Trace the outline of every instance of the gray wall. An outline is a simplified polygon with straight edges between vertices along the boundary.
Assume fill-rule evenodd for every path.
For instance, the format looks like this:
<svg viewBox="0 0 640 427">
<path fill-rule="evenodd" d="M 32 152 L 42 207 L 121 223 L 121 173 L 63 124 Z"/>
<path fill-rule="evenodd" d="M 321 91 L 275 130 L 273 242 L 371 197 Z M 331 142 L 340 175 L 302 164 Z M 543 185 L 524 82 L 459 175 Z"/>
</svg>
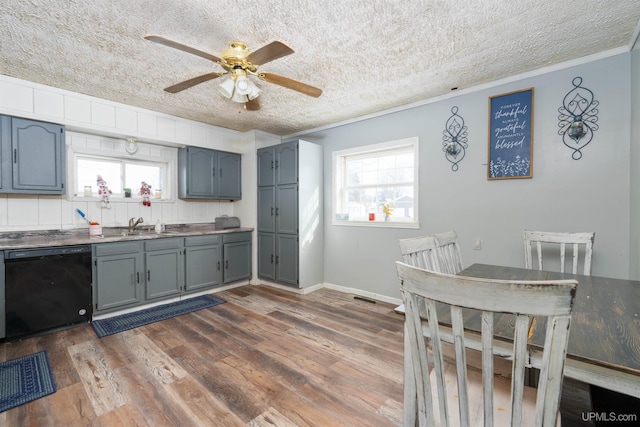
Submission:
<svg viewBox="0 0 640 427">
<path fill-rule="evenodd" d="M 631 55 L 631 145 L 631 214 L 630 237 L 630 278 L 638 280 L 640 277 L 640 252 L 640 39 L 637 40 Z"/>
<path fill-rule="evenodd" d="M 322 144 L 324 148 L 325 222 L 325 282 L 394 298 L 400 297 L 393 262 L 401 259 L 397 239 L 454 229 L 458 233 L 465 265 L 479 262 L 524 267 L 522 229 L 572 231 L 596 231 L 592 274 L 613 277 L 629 276 L 630 220 L 630 149 L 631 133 L 630 118 L 631 54 L 625 53 L 579 65 L 493 86 L 488 89 L 464 92 L 410 109 L 299 136 L 306 140 Z M 418 135 L 420 142 L 420 229 L 393 229 L 335 226 L 331 224 L 332 151 L 404 138 Z M 488 96 L 534 87 L 534 132 L 533 179 L 487 181 L 486 176 L 488 125 Z M 591 143 L 583 150 L 584 156 L 579 162 L 571 158 L 572 151 L 563 145 L 558 130 L 558 109 L 565 94 L 573 88 L 571 82 L 576 75 L 583 77 L 583 85 L 592 90 L 600 103 L 598 123 L 600 127 Z M 453 106 L 457 106 L 469 130 L 469 148 L 458 172 L 452 172 L 442 150 L 442 130 Z M 475 239 L 482 240 L 482 250 L 472 250 Z"/>
</svg>

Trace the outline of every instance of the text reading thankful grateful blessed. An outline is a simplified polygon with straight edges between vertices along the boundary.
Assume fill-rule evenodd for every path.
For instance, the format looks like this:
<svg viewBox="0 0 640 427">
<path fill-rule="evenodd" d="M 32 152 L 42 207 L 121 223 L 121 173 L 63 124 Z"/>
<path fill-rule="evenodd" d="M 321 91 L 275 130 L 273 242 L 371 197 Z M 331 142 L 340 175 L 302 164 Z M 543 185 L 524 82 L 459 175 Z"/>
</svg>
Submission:
<svg viewBox="0 0 640 427">
<path fill-rule="evenodd" d="M 500 125 L 493 127 L 495 142 L 494 149 L 502 149 L 523 148 L 527 135 L 526 131 L 528 121 L 521 116 L 527 117 L 528 111 L 528 105 L 523 105 L 519 102 L 502 106 L 494 113 L 494 120 Z"/>
</svg>

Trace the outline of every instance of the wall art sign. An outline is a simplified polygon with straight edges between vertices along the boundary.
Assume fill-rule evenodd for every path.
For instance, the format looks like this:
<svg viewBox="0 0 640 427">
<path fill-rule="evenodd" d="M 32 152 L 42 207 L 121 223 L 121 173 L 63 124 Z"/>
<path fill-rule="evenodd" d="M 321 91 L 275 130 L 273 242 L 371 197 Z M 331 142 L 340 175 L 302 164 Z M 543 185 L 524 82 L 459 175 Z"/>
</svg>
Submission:
<svg viewBox="0 0 640 427">
<path fill-rule="evenodd" d="M 534 88 L 489 97 L 489 124 L 488 171 L 487 180 L 503 179 L 532 178 L 533 138 L 533 127 Z"/>
</svg>

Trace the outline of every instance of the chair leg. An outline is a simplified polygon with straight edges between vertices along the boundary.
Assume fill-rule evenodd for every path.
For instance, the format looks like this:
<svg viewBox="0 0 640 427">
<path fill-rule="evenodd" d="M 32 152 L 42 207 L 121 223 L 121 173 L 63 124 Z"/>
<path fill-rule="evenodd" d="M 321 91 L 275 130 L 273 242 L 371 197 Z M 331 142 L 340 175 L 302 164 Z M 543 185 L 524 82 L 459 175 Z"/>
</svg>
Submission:
<svg viewBox="0 0 640 427">
<path fill-rule="evenodd" d="M 405 321 L 404 336 L 404 402 L 403 406 L 404 410 L 404 427 L 411 427 L 416 426 L 417 418 L 416 384 L 413 371 L 411 367 L 413 367 L 408 336 L 406 323 Z"/>
</svg>

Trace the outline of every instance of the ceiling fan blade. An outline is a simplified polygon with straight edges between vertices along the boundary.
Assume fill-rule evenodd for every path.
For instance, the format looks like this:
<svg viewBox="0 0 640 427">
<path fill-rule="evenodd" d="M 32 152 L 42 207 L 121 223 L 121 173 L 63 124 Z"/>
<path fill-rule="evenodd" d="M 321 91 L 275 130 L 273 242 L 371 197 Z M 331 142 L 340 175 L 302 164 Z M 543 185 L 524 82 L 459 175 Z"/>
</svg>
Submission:
<svg viewBox="0 0 640 427">
<path fill-rule="evenodd" d="M 144 37 L 144 38 L 150 41 L 184 51 L 210 60 L 214 62 L 221 62 L 222 60 L 218 57 L 214 55 L 189 46 L 166 38 L 162 36 L 156 35 L 148 35 Z"/>
<path fill-rule="evenodd" d="M 261 72 L 257 74 L 259 78 L 264 81 L 282 86 L 299 92 L 312 97 L 318 97 L 322 94 L 322 90 L 304 83 L 285 77 L 276 74 L 270 73 Z"/>
<path fill-rule="evenodd" d="M 187 80 L 166 88 L 164 90 L 170 93 L 176 93 L 196 85 L 219 77 L 227 73 L 223 72 L 211 72 Z"/>
<path fill-rule="evenodd" d="M 262 47 L 255 51 L 249 54 L 246 59 L 250 62 L 255 65 L 262 65 L 266 63 L 290 54 L 294 53 L 293 49 L 287 45 L 279 41 L 275 41 L 271 43 Z"/>
<path fill-rule="evenodd" d="M 260 109 L 260 104 L 258 98 L 254 98 L 253 100 L 250 100 L 243 105 L 245 105 L 245 109 L 251 111 L 255 111 Z"/>
</svg>

